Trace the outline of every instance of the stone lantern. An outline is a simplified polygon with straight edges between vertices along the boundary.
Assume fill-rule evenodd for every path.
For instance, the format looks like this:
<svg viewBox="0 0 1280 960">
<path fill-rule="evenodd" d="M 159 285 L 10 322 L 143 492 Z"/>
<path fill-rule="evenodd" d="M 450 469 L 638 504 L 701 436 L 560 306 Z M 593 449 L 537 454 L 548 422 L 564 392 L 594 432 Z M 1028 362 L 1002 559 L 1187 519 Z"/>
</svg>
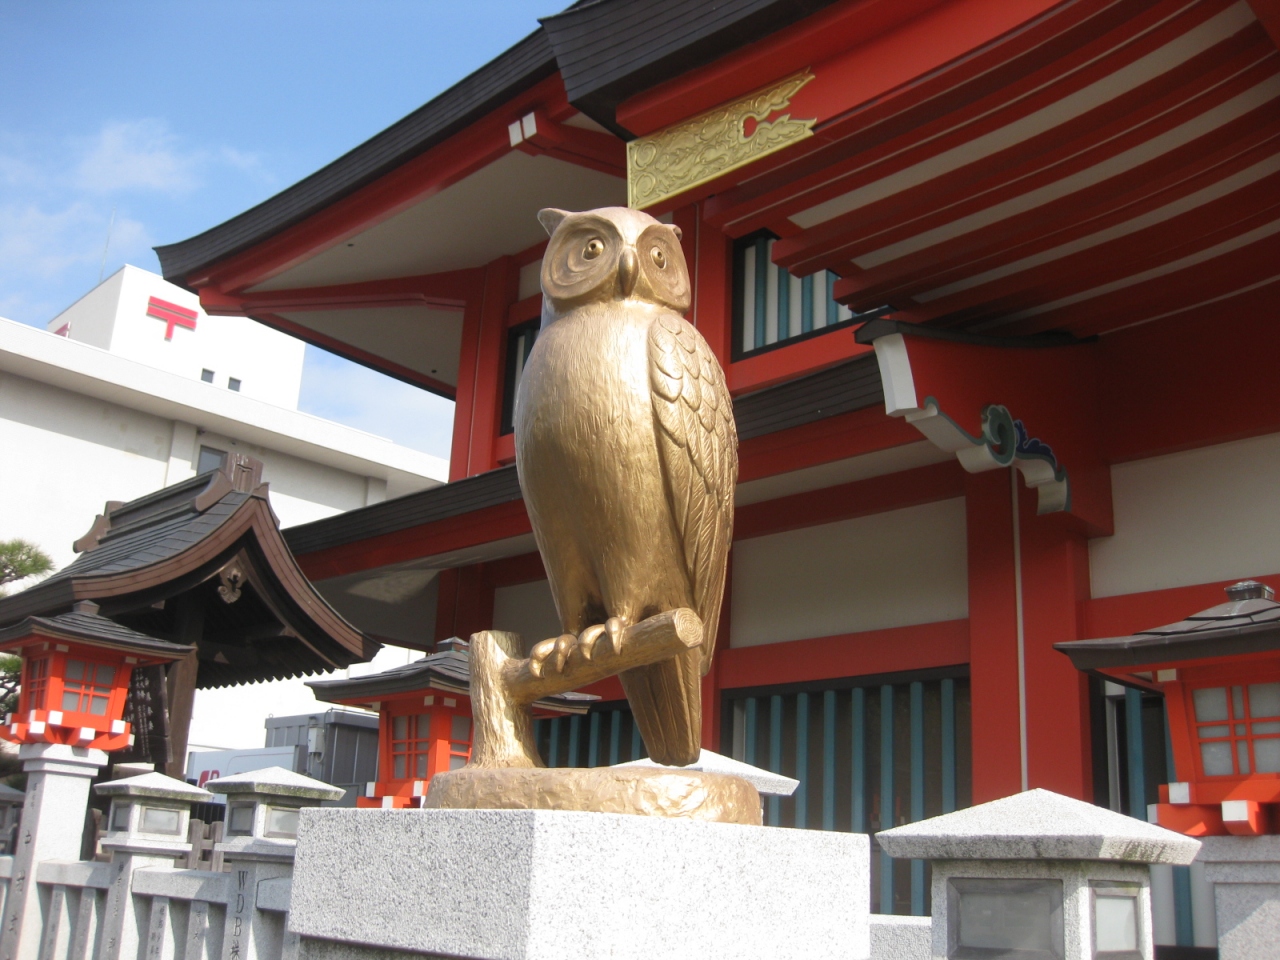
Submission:
<svg viewBox="0 0 1280 960">
<path fill-rule="evenodd" d="M 1227 587 L 1227 602 L 1196 613 L 1181 621 L 1124 637 L 1085 640 L 1056 644 L 1078 669 L 1096 673 L 1127 686 L 1159 690 L 1165 697 L 1174 767 L 1173 782 L 1161 786 L 1155 813 L 1160 825 L 1197 837 L 1220 835 L 1258 836 L 1280 832 L 1280 608 L 1270 587 L 1252 580 Z"/>
<path fill-rule="evenodd" d="M 357 799 L 358 807 L 390 809 L 419 808 L 432 776 L 465 766 L 470 758 L 472 735 L 469 644 L 456 637 L 437 643 L 435 652 L 413 663 L 360 677 L 307 682 L 320 700 L 373 710 L 380 714 L 378 781 L 366 784 L 365 795 Z M 540 698 L 532 706 L 536 717 L 586 713 L 591 702 L 600 699 L 594 695 L 573 692 Z"/>
<path fill-rule="evenodd" d="M 18 710 L 6 717 L 0 738 L 21 744 L 62 744 L 104 751 L 120 750 L 130 745 L 130 726 L 123 718 L 132 670 L 139 667 L 172 662 L 189 654 L 194 648 L 150 637 L 99 615 L 97 604 L 80 600 L 69 613 L 48 617 L 32 617 L 0 631 L 0 651 L 22 657 L 22 681 Z"/>
<path fill-rule="evenodd" d="M 1200 841 L 1049 791 L 1037 789 L 876 834 L 882 849 L 892 857 L 932 861 L 932 957 L 978 960 L 1015 956 L 1033 960 L 1150 960 L 1154 955 L 1151 915 L 1150 863 L 1188 864 L 1196 857 Z"/>
<path fill-rule="evenodd" d="M 0 934 L 0 955 L 28 960 L 17 953 L 23 930 L 40 921 L 38 897 L 31 896 L 33 865 L 46 860 L 76 860 L 80 854 L 82 824 L 91 780 L 107 762 L 107 751 L 123 749 L 130 744 L 131 730 L 123 717 L 131 673 L 136 667 L 172 662 L 192 652 L 194 648 L 150 637 L 99 615 L 97 604 L 80 600 L 66 614 L 30 617 L 0 630 L 0 650 L 22 658 L 22 684 L 17 713 L 9 714 L 0 730 L 0 738 L 20 744 L 19 757 L 29 778 L 12 870 L 15 881 L 4 905 L 4 919 Z M 185 839 L 185 823 L 180 812 L 180 839 Z M 157 825 L 154 814 L 148 825 Z"/>
<path fill-rule="evenodd" d="M 207 791 L 156 772 L 100 783 L 93 788 L 96 794 L 112 799 L 102 842 L 103 850 L 145 856 L 173 858 L 185 855 L 189 849 L 188 832 L 192 804 L 211 801 L 214 796 Z"/>
<path fill-rule="evenodd" d="M 335 801 L 345 796 L 343 789 L 277 766 L 210 780 L 204 784 L 208 790 L 225 796 L 227 801 L 223 840 L 219 847 L 227 859 L 292 859 L 296 846 L 299 812 L 302 808 L 317 806 L 324 801 Z"/>
<path fill-rule="evenodd" d="M 206 788 L 227 798 L 223 840 L 214 849 L 221 852 L 232 878 L 227 908 L 227 941 L 224 947 L 225 955 L 246 960 L 271 960 L 296 949 L 297 935 L 284 929 L 283 912 L 288 909 L 300 810 L 343 798 L 345 790 L 277 766 L 206 781 Z"/>
</svg>

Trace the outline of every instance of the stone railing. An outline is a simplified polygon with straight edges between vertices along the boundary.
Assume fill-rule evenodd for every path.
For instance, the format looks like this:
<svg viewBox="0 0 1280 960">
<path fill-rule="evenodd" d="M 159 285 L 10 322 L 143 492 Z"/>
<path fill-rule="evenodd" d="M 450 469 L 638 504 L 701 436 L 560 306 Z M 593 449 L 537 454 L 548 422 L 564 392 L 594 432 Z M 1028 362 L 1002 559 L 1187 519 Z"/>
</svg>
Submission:
<svg viewBox="0 0 1280 960">
<path fill-rule="evenodd" d="M 503 960 L 682 957 L 776 960 L 787 955 L 846 960 L 927 960 L 951 956 L 969 940 L 992 946 L 1001 936 L 1040 937 L 1050 956 L 1081 960 L 1101 954 L 1154 960 L 1149 863 L 1187 863 L 1198 841 L 1046 791 L 1035 791 L 881 833 L 879 842 L 888 855 L 933 862 L 932 917 L 870 915 L 868 843 L 863 835 L 558 812 L 312 809 L 342 791 L 278 767 L 209 782 L 227 801 L 225 837 L 213 847 L 225 870 L 191 869 L 190 808 L 210 793 L 152 772 L 96 786 L 111 802 L 101 846 L 110 861 L 77 861 L 94 753 L 77 747 L 23 747 L 30 780 L 16 855 L 0 857 L 0 960 L 385 960 L 408 955 Z M 1271 956 L 1280 849 L 1230 840 L 1206 850 L 1224 932 L 1222 960 Z M 963 920 L 995 916 L 985 929 L 965 929 Z"/>
</svg>

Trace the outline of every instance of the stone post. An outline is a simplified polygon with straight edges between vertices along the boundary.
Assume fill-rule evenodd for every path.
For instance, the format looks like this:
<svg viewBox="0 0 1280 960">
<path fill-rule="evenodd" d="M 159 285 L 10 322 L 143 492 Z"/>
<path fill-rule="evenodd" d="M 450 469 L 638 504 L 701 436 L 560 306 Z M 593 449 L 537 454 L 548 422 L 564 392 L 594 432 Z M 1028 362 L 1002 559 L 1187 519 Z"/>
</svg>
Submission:
<svg viewBox="0 0 1280 960">
<path fill-rule="evenodd" d="M 22 744 L 18 755 L 29 778 L 12 869 L 12 876 L 0 940 L 0 959 L 5 960 L 36 960 L 43 926 L 39 899 L 35 887 L 35 865 L 44 860 L 78 860 L 80 856 L 90 781 L 107 761 L 107 754 L 101 750 L 58 744 Z"/>
<path fill-rule="evenodd" d="M 230 877 L 221 960 L 275 960 L 295 953 L 298 937 L 285 931 L 285 913 L 260 909 L 259 901 L 288 902 L 287 892 L 278 888 L 291 882 L 296 851 L 299 810 L 342 798 L 345 790 L 277 766 L 207 781 L 207 788 L 228 798 L 223 841 L 214 848 L 222 852 Z"/>
<path fill-rule="evenodd" d="M 189 848 L 188 831 L 191 803 L 212 801 L 212 793 L 155 772 L 95 785 L 95 792 L 112 800 L 102 844 L 103 850 L 111 852 L 107 898 L 96 960 L 130 960 L 139 956 L 140 945 L 149 938 L 150 914 L 135 908 L 133 901 L 133 876 L 141 868 L 173 868 L 175 860 L 186 855 Z"/>
<path fill-rule="evenodd" d="M 1203 863 L 1206 877 L 1213 888 L 1220 960 L 1252 960 L 1276 955 L 1280 941 L 1280 835 L 1253 836 L 1205 836 L 1198 860 Z"/>
<path fill-rule="evenodd" d="M 1067 960 L 1092 960 L 1096 956 L 1154 960 L 1149 864 L 1190 864 L 1200 847 L 1198 840 L 1108 810 L 1038 788 L 957 812 L 880 832 L 877 836 L 883 850 L 893 857 L 933 861 L 931 957 L 943 958 L 971 952 L 1028 951 L 1027 955 L 1055 956 Z"/>
</svg>

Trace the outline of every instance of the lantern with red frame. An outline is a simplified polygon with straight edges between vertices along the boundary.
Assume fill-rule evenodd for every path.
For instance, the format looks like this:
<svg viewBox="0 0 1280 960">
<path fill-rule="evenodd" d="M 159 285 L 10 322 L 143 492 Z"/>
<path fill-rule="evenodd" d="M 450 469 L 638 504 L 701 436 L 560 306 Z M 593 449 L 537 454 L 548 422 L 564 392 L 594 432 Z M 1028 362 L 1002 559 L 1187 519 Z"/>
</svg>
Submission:
<svg viewBox="0 0 1280 960">
<path fill-rule="evenodd" d="M 1228 602 L 1198 613 L 1182 621 L 1126 637 L 1068 642 L 1055 645 L 1079 668 L 1130 686 L 1161 691 L 1165 698 L 1176 780 L 1161 787 L 1157 814 L 1160 825 L 1193 836 L 1232 834 L 1250 836 L 1280 832 L 1280 607 L 1271 588 L 1253 580 L 1227 587 Z"/>
<path fill-rule="evenodd" d="M 419 806 L 433 775 L 463 766 L 470 760 L 472 716 L 469 692 L 470 674 L 468 645 L 456 637 L 437 644 L 436 652 L 411 664 L 363 677 L 309 682 L 319 700 L 375 710 L 380 714 L 378 781 L 367 784 L 365 796 L 357 799 L 358 807 L 402 808 Z M 590 703 L 598 698 L 590 694 L 570 693 L 542 699 L 533 704 L 535 716 L 587 713 Z"/>
<path fill-rule="evenodd" d="M 58 743 L 110 751 L 127 748 L 132 740 L 130 726 L 123 718 L 133 668 L 173 662 L 191 652 L 193 648 L 147 636 L 99 615 L 97 604 L 82 600 L 68 613 L 46 617 L 31 617 L 0 631 L 0 651 L 22 656 L 21 688 L 17 710 L 6 717 L 0 738 L 21 744 Z"/>
</svg>

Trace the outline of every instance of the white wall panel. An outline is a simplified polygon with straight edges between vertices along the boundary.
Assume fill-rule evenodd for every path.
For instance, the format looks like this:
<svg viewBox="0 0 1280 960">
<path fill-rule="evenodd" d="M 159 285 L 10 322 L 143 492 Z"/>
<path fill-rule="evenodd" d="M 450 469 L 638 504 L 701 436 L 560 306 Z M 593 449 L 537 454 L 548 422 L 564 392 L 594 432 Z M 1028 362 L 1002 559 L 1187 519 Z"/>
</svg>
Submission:
<svg viewBox="0 0 1280 960">
<path fill-rule="evenodd" d="M 967 553 L 964 499 L 953 499 L 874 515 L 741 541 L 734 544 L 730 646 L 740 647 L 964 618 L 968 613 Z"/>
<path fill-rule="evenodd" d="M 546 579 L 523 584 L 496 588 L 494 603 L 494 629 L 520 633 L 527 646 L 548 638 L 558 636 L 562 631 L 548 582 Z"/>
<path fill-rule="evenodd" d="M 1090 545 L 1092 596 L 1105 597 L 1280 572 L 1280 433 L 1113 466 L 1111 473 L 1115 521 L 1115 535 L 1093 540 Z"/>
<path fill-rule="evenodd" d="M 21 538 L 38 544 L 60 568 L 76 558 L 71 543 L 87 532 L 108 499 L 127 501 L 157 490 L 165 484 L 172 428 L 171 422 L 0 372 L 0 539 Z"/>
</svg>

